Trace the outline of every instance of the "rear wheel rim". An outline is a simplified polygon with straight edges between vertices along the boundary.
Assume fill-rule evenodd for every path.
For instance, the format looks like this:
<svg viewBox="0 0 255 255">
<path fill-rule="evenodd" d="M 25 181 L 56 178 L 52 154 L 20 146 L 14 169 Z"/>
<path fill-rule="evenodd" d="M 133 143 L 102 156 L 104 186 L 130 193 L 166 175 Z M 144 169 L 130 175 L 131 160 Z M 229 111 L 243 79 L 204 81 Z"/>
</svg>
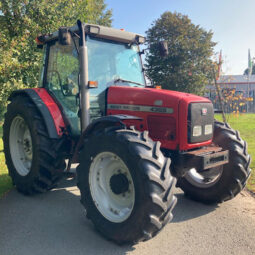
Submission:
<svg viewBox="0 0 255 255">
<path fill-rule="evenodd" d="M 212 168 L 208 170 L 203 172 L 199 172 L 194 168 L 190 169 L 186 174 L 185 177 L 186 180 L 194 186 L 200 188 L 208 188 L 213 186 L 219 181 L 223 171 L 223 166 L 219 166 L 219 167 Z"/>
<path fill-rule="evenodd" d="M 28 175 L 31 169 L 33 154 L 33 150 L 32 139 L 31 134 L 29 128 L 24 119 L 20 116 L 16 116 L 12 121 L 10 128 L 9 141 L 10 155 L 11 153 L 12 162 L 16 170 L 19 175 L 24 176 Z"/>
<path fill-rule="evenodd" d="M 101 214 L 108 220 L 112 222 L 119 223 L 125 221 L 131 214 L 134 206 L 135 200 L 135 190 L 133 180 L 129 170 L 125 163 L 115 154 L 111 152 L 101 152 L 93 159 L 89 171 L 89 183 L 91 195 L 95 205 Z M 122 185 L 118 185 L 119 182 Z"/>
</svg>

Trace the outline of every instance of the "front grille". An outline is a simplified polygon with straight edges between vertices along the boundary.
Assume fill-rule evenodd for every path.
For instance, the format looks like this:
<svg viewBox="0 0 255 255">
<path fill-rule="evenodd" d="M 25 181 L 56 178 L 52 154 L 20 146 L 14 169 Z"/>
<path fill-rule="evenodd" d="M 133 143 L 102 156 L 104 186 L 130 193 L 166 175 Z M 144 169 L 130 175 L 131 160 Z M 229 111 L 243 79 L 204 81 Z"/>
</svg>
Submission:
<svg viewBox="0 0 255 255">
<path fill-rule="evenodd" d="M 205 134 L 205 125 L 213 124 L 214 120 L 214 116 L 213 105 L 210 103 L 192 103 L 189 105 L 188 112 L 188 143 L 194 143 L 203 142 L 212 139 L 213 135 L 213 133 L 206 135 Z M 194 126 L 202 126 L 202 134 L 199 136 L 193 136 L 193 130 Z M 202 109 L 206 109 L 206 114 L 205 111 L 205 110 Z"/>
</svg>

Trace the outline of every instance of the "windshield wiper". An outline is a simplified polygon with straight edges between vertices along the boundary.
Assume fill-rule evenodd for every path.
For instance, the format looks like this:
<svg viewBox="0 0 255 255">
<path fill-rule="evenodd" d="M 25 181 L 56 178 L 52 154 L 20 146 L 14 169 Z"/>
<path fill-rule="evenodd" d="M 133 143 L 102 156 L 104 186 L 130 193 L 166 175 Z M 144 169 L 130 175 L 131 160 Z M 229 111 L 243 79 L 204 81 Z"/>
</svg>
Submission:
<svg viewBox="0 0 255 255">
<path fill-rule="evenodd" d="M 118 78 L 114 80 L 114 84 L 118 82 L 129 83 L 130 83 L 142 86 L 144 87 L 144 84 L 132 81 L 123 79 L 122 78 Z"/>
</svg>

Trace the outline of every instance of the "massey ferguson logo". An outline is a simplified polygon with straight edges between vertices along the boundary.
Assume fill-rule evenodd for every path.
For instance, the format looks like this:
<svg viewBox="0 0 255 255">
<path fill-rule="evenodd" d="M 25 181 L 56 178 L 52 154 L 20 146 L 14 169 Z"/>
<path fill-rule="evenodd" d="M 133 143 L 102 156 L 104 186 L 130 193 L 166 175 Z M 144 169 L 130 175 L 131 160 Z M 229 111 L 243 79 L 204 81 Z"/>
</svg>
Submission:
<svg viewBox="0 0 255 255">
<path fill-rule="evenodd" d="M 206 115 L 207 113 L 207 108 L 202 108 L 202 115 Z"/>
</svg>

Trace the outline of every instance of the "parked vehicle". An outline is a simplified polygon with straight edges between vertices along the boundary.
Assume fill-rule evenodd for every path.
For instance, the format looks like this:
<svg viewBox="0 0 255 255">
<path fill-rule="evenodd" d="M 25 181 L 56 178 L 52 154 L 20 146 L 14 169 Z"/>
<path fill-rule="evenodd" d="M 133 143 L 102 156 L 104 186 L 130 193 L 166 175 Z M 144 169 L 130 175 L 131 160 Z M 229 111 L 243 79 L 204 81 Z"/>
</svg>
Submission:
<svg viewBox="0 0 255 255">
<path fill-rule="evenodd" d="M 37 38 L 38 46 L 44 49 L 41 77 L 38 88 L 15 91 L 11 94 L 3 128 L 4 151 L 9 172 L 14 184 L 19 191 L 28 195 L 49 190 L 54 187 L 66 169 L 65 159 L 69 160 L 68 169 L 71 163 L 79 163 L 77 170 L 78 187 L 81 193 L 81 202 L 86 209 L 88 217 L 105 237 L 119 243 L 144 241 L 154 237 L 172 218 L 172 211 L 176 202 L 173 190 L 177 178 L 177 184 L 190 198 L 207 203 L 219 203 L 235 197 L 244 187 L 250 172 L 249 166 L 250 158 L 247 152 L 247 144 L 241 138 L 238 132 L 231 129 L 229 125 L 214 120 L 213 106 L 210 100 L 195 95 L 159 89 L 146 86 L 139 47 L 145 40 L 143 36 L 137 34 L 101 26 L 82 23 L 78 21 L 76 26 L 61 28 L 57 31 Z M 158 47 L 162 55 L 167 55 L 167 43 L 160 43 Z"/>
</svg>

